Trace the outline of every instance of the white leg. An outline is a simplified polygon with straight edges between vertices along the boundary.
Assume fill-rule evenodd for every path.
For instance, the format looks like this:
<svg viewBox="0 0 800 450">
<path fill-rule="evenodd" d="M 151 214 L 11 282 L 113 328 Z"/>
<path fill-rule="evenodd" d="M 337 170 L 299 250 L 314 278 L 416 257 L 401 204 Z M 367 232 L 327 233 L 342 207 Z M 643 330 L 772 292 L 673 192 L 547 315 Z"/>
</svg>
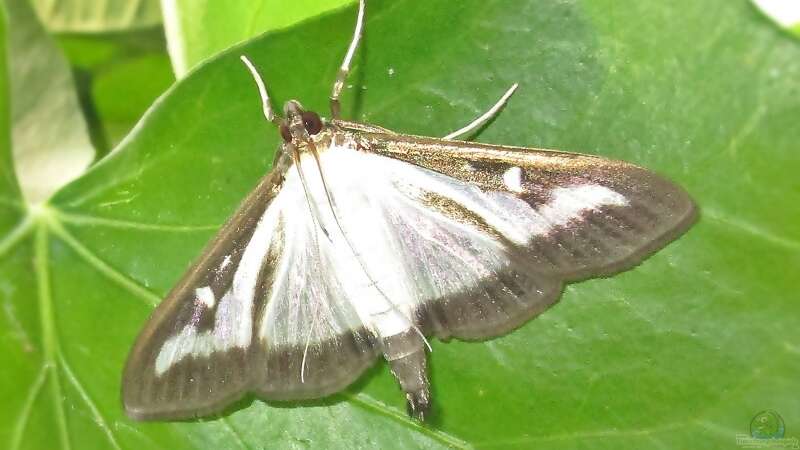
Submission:
<svg viewBox="0 0 800 450">
<path fill-rule="evenodd" d="M 510 97 L 518 87 L 518 83 L 513 84 L 493 107 L 464 127 L 449 134 L 443 137 L 444 140 L 451 140 L 468 134 L 477 129 L 495 116 L 499 111 L 507 102 Z"/>
<path fill-rule="evenodd" d="M 340 105 L 339 98 L 350 69 L 351 62 L 360 42 L 363 31 L 363 25 L 365 6 L 365 0 L 359 0 L 359 8 L 353 38 L 349 46 L 334 83 L 330 97 L 331 119 L 338 119 L 340 116 Z"/>
</svg>

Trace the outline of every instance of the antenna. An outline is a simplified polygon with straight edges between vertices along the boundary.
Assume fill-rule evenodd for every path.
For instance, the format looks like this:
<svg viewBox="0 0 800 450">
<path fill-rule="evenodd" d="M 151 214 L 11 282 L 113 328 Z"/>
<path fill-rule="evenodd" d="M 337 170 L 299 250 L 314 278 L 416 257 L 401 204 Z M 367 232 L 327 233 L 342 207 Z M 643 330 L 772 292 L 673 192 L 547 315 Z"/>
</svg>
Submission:
<svg viewBox="0 0 800 450">
<path fill-rule="evenodd" d="M 251 73 L 255 81 L 261 98 L 264 117 L 270 122 L 271 122 L 279 126 L 280 120 L 273 112 L 265 85 L 262 78 L 253 64 L 244 54 L 239 57 Z"/>
</svg>

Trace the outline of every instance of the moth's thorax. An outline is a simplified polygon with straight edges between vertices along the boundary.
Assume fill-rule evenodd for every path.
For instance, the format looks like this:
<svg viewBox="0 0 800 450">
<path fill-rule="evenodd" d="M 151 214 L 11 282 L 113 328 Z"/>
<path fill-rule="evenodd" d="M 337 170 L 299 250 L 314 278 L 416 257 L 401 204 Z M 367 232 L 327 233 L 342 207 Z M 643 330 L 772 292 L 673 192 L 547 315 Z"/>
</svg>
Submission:
<svg viewBox="0 0 800 450">
<path fill-rule="evenodd" d="M 325 124 L 319 133 L 309 136 L 310 142 L 318 153 L 323 153 L 330 147 L 335 144 L 333 142 L 342 140 L 336 136 L 340 134 L 340 130 L 330 125 Z M 307 151 L 310 149 L 311 145 L 307 145 L 303 150 Z"/>
<path fill-rule="evenodd" d="M 291 139 L 287 140 L 285 135 L 282 152 L 291 158 L 295 152 L 299 155 L 310 153 L 323 154 L 330 148 L 336 146 L 358 147 L 352 135 L 329 121 L 320 119 L 320 129 L 315 133 L 310 133 L 307 125 L 300 117 L 301 123 L 297 122 L 298 116 L 292 117 L 293 125 L 287 125 L 292 133 Z M 282 129 L 281 133 L 284 134 L 284 128 L 281 124 Z M 290 120 L 288 115 L 286 121 Z M 304 114 L 308 115 L 307 110 Z"/>
</svg>

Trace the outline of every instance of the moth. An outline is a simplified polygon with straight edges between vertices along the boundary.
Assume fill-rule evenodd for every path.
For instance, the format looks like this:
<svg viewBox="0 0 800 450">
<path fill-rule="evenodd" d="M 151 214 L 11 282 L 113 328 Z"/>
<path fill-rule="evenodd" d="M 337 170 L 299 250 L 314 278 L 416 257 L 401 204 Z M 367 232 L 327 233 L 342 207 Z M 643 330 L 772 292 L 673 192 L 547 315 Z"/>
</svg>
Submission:
<svg viewBox="0 0 800 450">
<path fill-rule="evenodd" d="M 423 421 L 432 405 L 427 368 L 428 338 L 482 340 L 509 333 L 557 302 L 565 283 L 613 274 L 632 267 L 691 227 L 697 208 L 684 190 L 652 172 L 625 162 L 566 152 L 484 144 L 455 140 L 481 126 L 504 106 L 516 85 L 489 111 L 465 127 L 440 139 L 400 134 L 377 126 L 340 119 L 339 98 L 362 34 L 365 3 L 360 1 L 354 35 L 331 91 L 331 120 L 324 120 L 292 99 L 284 105 L 284 118 L 273 113 L 266 88 L 251 61 L 241 57 L 255 78 L 266 119 L 277 126 L 283 141 L 270 172 L 255 187 L 185 275 L 152 314 L 131 350 L 123 375 L 122 396 L 125 412 L 135 420 L 182 419 L 217 413 L 246 394 L 277 401 L 321 398 L 346 388 L 382 356 L 405 394 L 409 414 Z"/>
</svg>

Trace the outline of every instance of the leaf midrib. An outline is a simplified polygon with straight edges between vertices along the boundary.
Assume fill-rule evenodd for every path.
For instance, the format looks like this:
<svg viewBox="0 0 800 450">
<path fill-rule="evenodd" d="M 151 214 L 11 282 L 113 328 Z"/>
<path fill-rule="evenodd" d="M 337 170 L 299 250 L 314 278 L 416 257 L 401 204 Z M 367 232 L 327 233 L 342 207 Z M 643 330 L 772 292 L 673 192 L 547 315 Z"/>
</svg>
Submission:
<svg viewBox="0 0 800 450">
<path fill-rule="evenodd" d="M 52 219 L 50 207 L 36 207 L 36 213 L 32 214 L 28 212 L 23 219 L 0 244 L 0 255 L 10 250 L 33 231 L 33 267 L 36 285 L 40 327 L 42 336 L 42 360 L 41 368 L 31 384 L 20 414 L 13 428 L 9 449 L 16 450 L 22 445 L 26 427 L 35 403 L 45 385 L 49 380 L 49 390 L 61 448 L 68 450 L 72 448 L 64 404 L 63 384 L 59 370 L 59 365 L 92 414 L 95 423 L 105 435 L 114 450 L 121 450 L 113 431 L 108 425 L 101 412 L 71 368 L 59 345 L 59 340 L 53 313 L 53 301 L 49 268 L 49 245 L 50 235 L 59 225 Z"/>
<path fill-rule="evenodd" d="M 49 380 L 55 418 L 58 428 L 59 438 L 62 448 L 67 450 L 71 448 L 68 428 L 62 398 L 61 381 L 56 365 L 56 356 L 59 352 L 58 343 L 53 315 L 48 262 L 49 258 L 48 245 L 48 231 L 45 224 L 41 223 L 36 228 L 34 243 L 34 271 L 36 279 L 38 296 L 38 303 L 40 315 L 40 325 L 42 333 L 44 368 L 50 372 Z"/>
</svg>

